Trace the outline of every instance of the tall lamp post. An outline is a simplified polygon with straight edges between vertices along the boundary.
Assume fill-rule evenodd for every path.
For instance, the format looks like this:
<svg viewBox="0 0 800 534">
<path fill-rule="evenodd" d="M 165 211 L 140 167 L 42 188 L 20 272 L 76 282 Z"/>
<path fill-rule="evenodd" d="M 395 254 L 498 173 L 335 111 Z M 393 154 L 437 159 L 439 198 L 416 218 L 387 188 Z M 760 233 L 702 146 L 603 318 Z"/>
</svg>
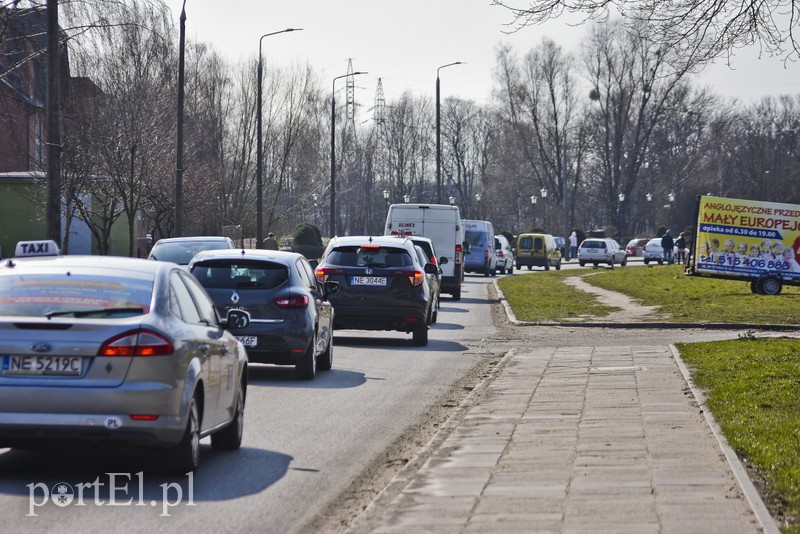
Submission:
<svg viewBox="0 0 800 534">
<path fill-rule="evenodd" d="M 538 197 L 536 195 L 532 195 L 530 198 L 532 206 L 532 228 L 530 229 L 534 230 L 536 226 L 535 219 L 536 216 L 535 211 L 535 207 L 538 201 Z"/>
<path fill-rule="evenodd" d="M 259 45 L 257 71 L 257 180 L 257 201 L 256 248 L 264 248 L 263 240 L 264 238 L 263 231 L 263 213 L 264 209 L 263 194 L 263 144 L 262 121 L 262 73 L 263 69 L 262 56 L 262 41 L 266 37 L 278 34 L 302 30 L 302 28 L 289 28 L 282 30 L 268 33 L 261 36 L 259 40 Z"/>
<path fill-rule="evenodd" d="M 652 220 L 652 209 L 650 208 L 653 198 L 653 197 L 652 193 L 647 192 L 645 196 L 646 200 L 648 203 L 647 212 L 651 214 L 651 222 Z M 650 228 L 647 229 L 650 230 Z M 651 227 L 652 229 L 652 224 Z"/>
<path fill-rule="evenodd" d="M 668 198 L 669 204 L 667 205 L 668 209 L 668 227 L 672 227 L 672 215 L 673 201 L 674 203 L 676 197 L 675 193 L 671 191 L 668 195 Z"/>
<path fill-rule="evenodd" d="M 547 188 L 542 188 L 540 191 L 541 196 L 543 200 L 542 217 L 543 215 L 543 230 L 547 231 L 546 214 L 546 200 L 548 193 L 548 192 Z"/>
<path fill-rule="evenodd" d="M 180 17 L 179 44 L 178 104 L 177 117 L 176 183 L 175 188 L 175 226 L 174 231 L 176 236 L 183 236 L 183 131 L 184 109 L 184 82 L 185 60 L 185 25 L 186 17 L 184 0 L 182 10 Z"/>
<path fill-rule="evenodd" d="M 620 226 L 619 231 L 621 239 L 624 237 L 625 225 L 625 210 L 624 203 L 626 196 L 624 193 L 619 193 L 618 197 L 619 199 Z"/>
<path fill-rule="evenodd" d="M 480 193 L 475 193 L 474 197 L 478 205 L 478 214 L 479 218 L 483 219 L 483 212 L 482 208 L 481 201 L 482 198 Z"/>
<path fill-rule="evenodd" d="M 335 204 L 336 190 L 335 182 L 336 178 L 335 149 L 335 84 L 336 80 L 350 76 L 369 74 L 366 72 L 358 71 L 351 73 L 338 76 L 333 78 L 332 85 L 331 110 L 331 157 L 331 166 L 330 173 L 331 177 L 330 208 L 330 237 L 336 236 L 336 208 Z"/>
<path fill-rule="evenodd" d="M 451 66 L 463 64 L 461 60 L 438 67 L 437 69 L 436 86 L 436 163 L 437 197 L 437 203 L 442 204 L 442 188 L 443 186 L 441 178 L 441 138 L 440 85 L 440 80 L 439 71 L 444 68 Z"/>
</svg>

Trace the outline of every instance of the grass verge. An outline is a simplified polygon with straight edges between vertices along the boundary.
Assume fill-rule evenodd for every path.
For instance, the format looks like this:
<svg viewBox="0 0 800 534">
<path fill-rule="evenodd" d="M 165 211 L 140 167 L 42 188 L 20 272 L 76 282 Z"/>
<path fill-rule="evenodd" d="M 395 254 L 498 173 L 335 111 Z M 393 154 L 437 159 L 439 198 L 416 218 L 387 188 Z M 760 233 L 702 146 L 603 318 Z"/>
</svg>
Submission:
<svg viewBox="0 0 800 534">
<path fill-rule="evenodd" d="M 660 306 L 659 313 L 675 322 L 703 322 L 769 324 L 800 324 L 800 286 L 784 286 L 782 293 L 776 296 L 754 295 L 745 282 L 698 277 L 684 275 L 680 266 L 666 265 L 647 267 L 632 267 L 608 269 L 568 270 L 541 272 L 530 275 L 505 277 L 497 281 L 518 319 L 524 321 L 554 321 L 592 315 L 603 317 L 615 309 L 597 304 L 592 297 L 563 283 L 565 276 L 583 276 L 585 281 L 596 286 L 628 295 L 644 306 Z"/>
<path fill-rule="evenodd" d="M 729 443 L 745 462 L 760 474 L 764 487 L 759 488 L 763 499 L 774 517 L 785 524 L 783 532 L 800 533 L 800 422 L 800 339 L 760 339 L 744 338 L 737 340 L 705 343 L 677 344 L 682 358 L 691 369 L 694 382 L 705 391 L 708 405 Z"/>
</svg>

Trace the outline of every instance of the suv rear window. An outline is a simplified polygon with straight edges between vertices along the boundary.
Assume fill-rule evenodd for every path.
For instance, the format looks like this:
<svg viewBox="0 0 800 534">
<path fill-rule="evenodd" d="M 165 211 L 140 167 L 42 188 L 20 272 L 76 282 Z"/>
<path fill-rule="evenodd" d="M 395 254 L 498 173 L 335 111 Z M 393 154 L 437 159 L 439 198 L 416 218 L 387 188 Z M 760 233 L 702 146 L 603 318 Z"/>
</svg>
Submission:
<svg viewBox="0 0 800 534">
<path fill-rule="evenodd" d="M 226 289 L 274 289 L 288 280 L 288 268 L 284 265 L 277 263 L 262 261 L 214 261 L 197 264 L 192 268 L 192 273 L 195 277 L 205 288 Z"/>
<path fill-rule="evenodd" d="M 331 251 L 326 262 L 334 265 L 356 267 L 377 267 L 381 268 L 390 267 L 408 267 L 413 266 L 413 260 L 407 251 L 402 248 L 382 246 L 346 246 L 344 247 L 338 247 Z"/>
</svg>

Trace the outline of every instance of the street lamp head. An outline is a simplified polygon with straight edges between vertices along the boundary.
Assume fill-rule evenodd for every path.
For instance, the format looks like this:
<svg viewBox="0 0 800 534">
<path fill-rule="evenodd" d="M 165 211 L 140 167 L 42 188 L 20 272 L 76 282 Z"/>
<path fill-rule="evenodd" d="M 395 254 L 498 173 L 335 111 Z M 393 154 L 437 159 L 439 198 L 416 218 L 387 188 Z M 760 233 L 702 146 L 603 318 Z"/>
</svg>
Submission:
<svg viewBox="0 0 800 534">
<path fill-rule="evenodd" d="M 618 196 L 620 202 L 624 202 L 625 200 L 625 195 L 624 193 L 620 193 Z"/>
<path fill-rule="evenodd" d="M 546 198 L 548 194 L 548 192 L 547 188 L 542 188 L 540 191 L 541 196 L 542 198 Z"/>
<path fill-rule="evenodd" d="M 669 202 L 674 202 L 676 196 L 674 192 L 670 192 L 668 195 L 668 198 Z"/>
<path fill-rule="evenodd" d="M 653 195 L 651 193 L 648 193 L 644 196 L 646 196 L 646 200 L 649 202 L 651 202 L 653 198 Z"/>
<path fill-rule="evenodd" d="M 532 204 L 535 205 L 536 205 L 538 201 L 538 197 L 536 195 L 532 195 L 530 198 Z"/>
<path fill-rule="evenodd" d="M 390 192 L 387 190 L 383 190 L 383 195 L 384 199 L 388 201 L 389 199 Z"/>
<path fill-rule="evenodd" d="M 479 202 L 481 201 L 481 195 L 480 193 L 476 193 L 474 196 L 476 201 Z"/>
<path fill-rule="evenodd" d="M 453 196 L 449 196 L 449 203 L 450 205 L 454 205 L 455 203 L 455 197 Z"/>
<path fill-rule="evenodd" d="M 403 198 L 405 203 L 410 203 L 411 199 L 410 195 L 407 194 L 403 196 Z"/>
<path fill-rule="evenodd" d="M 318 199 L 318 195 L 317 193 L 313 193 L 312 195 L 312 199 L 314 203 L 317 203 Z"/>
</svg>

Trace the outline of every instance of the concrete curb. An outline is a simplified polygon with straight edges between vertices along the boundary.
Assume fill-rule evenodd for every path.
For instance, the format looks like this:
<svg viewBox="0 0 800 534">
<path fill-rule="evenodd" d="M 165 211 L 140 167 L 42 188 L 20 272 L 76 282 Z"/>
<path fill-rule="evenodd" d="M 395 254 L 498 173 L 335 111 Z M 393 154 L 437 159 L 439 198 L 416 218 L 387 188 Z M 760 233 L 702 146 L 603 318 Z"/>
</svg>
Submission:
<svg viewBox="0 0 800 534">
<path fill-rule="evenodd" d="M 764 533 L 769 534 L 780 534 L 780 529 L 767 508 L 736 453 L 729 445 L 713 415 L 705 402 L 705 396 L 694 384 L 687 366 L 680 357 L 679 352 L 674 344 L 669 344 L 670 349 L 686 382 L 698 404 L 701 408 L 706 421 L 726 459 L 740 487 L 752 509 Z"/>
</svg>

